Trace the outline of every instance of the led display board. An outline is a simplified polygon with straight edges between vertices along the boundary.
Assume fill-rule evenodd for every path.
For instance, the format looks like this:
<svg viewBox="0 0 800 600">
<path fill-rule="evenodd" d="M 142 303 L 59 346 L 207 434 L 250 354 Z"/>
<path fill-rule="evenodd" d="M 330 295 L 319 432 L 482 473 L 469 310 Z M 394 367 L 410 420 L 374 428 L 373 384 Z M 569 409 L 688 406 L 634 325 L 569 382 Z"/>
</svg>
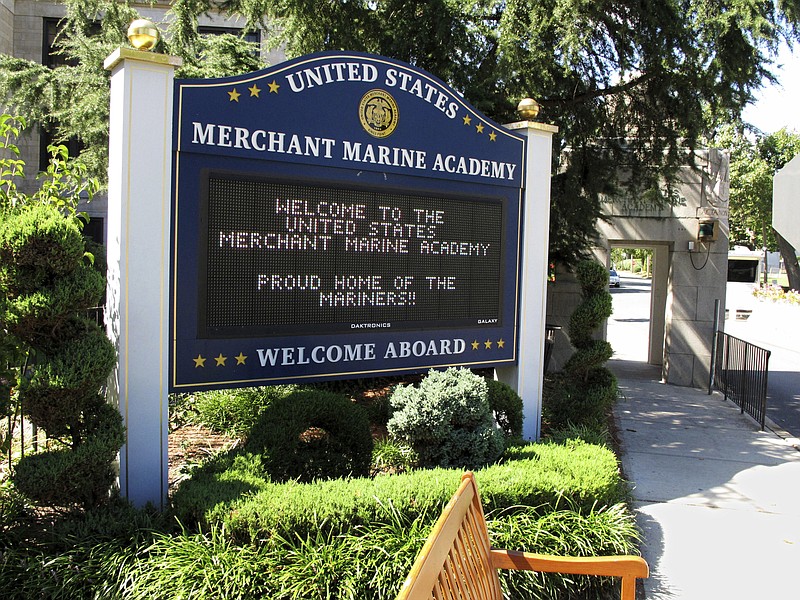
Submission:
<svg viewBox="0 0 800 600">
<path fill-rule="evenodd" d="M 403 63 L 365 54 L 317 54 L 238 78 L 176 81 L 173 210 L 171 389 L 175 391 L 407 372 L 454 365 L 490 366 L 516 361 L 520 220 L 525 139 L 498 126 L 465 103 L 457 93 L 432 76 Z"/>
</svg>

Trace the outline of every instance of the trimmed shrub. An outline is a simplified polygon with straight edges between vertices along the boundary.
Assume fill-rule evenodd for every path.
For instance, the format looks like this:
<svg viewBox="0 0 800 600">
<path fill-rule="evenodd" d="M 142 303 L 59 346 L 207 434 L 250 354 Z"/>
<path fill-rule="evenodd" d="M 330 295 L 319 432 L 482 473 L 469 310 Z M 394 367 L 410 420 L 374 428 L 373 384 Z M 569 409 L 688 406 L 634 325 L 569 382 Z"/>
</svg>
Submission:
<svg viewBox="0 0 800 600">
<path fill-rule="evenodd" d="M 380 504 L 390 504 L 404 517 L 415 518 L 427 511 L 437 515 L 460 482 L 461 469 L 442 469 L 416 470 L 403 474 L 358 479 L 323 481 L 312 484 L 270 482 L 259 464 L 260 457 L 233 451 L 196 470 L 191 479 L 183 483 L 173 496 L 175 515 L 184 524 L 200 523 L 205 529 L 215 523 L 224 525 L 229 534 L 243 541 L 258 538 L 268 532 L 288 536 L 310 534 L 324 527 L 339 533 L 374 521 Z M 620 477 L 616 457 L 610 450 L 575 441 L 566 446 L 551 444 L 529 444 L 508 449 L 503 463 L 491 465 L 477 472 L 484 506 L 489 510 L 521 505 L 533 506 L 543 513 L 558 507 L 567 498 L 575 511 L 589 511 L 594 504 L 611 505 L 624 500 L 626 489 Z"/>
<path fill-rule="evenodd" d="M 33 500 L 49 504 L 71 505 L 77 502 L 87 507 L 106 500 L 114 479 L 112 463 L 124 439 L 121 417 L 115 409 L 104 404 L 100 393 L 116 360 L 115 348 L 100 327 L 87 319 L 77 316 L 99 301 L 104 289 L 103 260 L 93 266 L 76 218 L 65 216 L 54 206 L 33 204 L 24 210 L 8 212 L 0 225 L 0 291 L 5 299 L 0 306 L 0 321 L 33 359 L 16 376 L 21 410 L 35 424 L 43 428 L 55 449 L 24 457 L 15 468 L 14 480 L 19 489 Z"/>
<path fill-rule="evenodd" d="M 518 438 L 522 436 L 523 416 L 523 403 L 521 398 L 511 387 L 504 383 L 493 379 L 487 379 L 488 397 L 489 404 L 498 424 L 506 436 L 512 438 Z"/>
<path fill-rule="evenodd" d="M 583 300 L 571 316 L 568 331 L 571 343 L 577 349 L 564 366 L 563 373 L 550 377 L 546 384 L 543 409 L 550 427 L 554 429 L 564 428 L 571 424 L 602 427 L 609 409 L 617 398 L 616 378 L 603 365 L 612 357 L 613 351 L 608 341 L 593 339 L 593 333 L 612 313 L 612 300 L 608 288 L 608 270 L 597 262 L 588 260 L 580 262 L 576 270 L 576 276 L 581 286 Z"/>
<path fill-rule="evenodd" d="M 38 340 L 52 338 L 53 330 L 57 329 L 75 313 L 96 306 L 99 302 L 105 290 L 106 282 L 102 274 L 88 265 L 81 265 L 71 273 L 57 280 L 51 290 L 39 290 L 9 301 L 4 319 L 11 333 L 21 339 L 29 341 L 35 345 Z"/>
<path fill-rule="evenodd" d="M 260 414 L 276 399 L 287 395 L 296 389 L 296 386 L 279 385 L 275 386 L 233 389 L 206 392 L 195 394 L 193 409 L 198 413 L 194 421 L 216 431 L 235 436 L 245 436 L 254 426 Z"/>
<path fill-rule="evenodd" d="M 421 466 L 435 466 L 469 468 L 474 469 L 497 460 L 504 450 L 504 441 L 502 432 L 496 428 L 489 403 L 486 380 L 466 369 L 449 368 L 444 371 L 432 371 L 416 386 L 400 386 L 392 392 L 391 401 L 394 412 L 387 426 L 390 435 L 403 441 L 412 447 L 419 457 Z"/>
<path fill-rule="evenodd" d="M 0 287 L 6 288 L 12 297 L 33 292 L 44 286 L 49 287 L 59 278 L 72 272 L 83 259 L 84 251 L 84 240 L 79 228 L 73 220 L 64 218 L 58 210 L 49 206 L 33 206 L 6 219 L 0 224 Z"/>
<path fill-rule="evenodd" d="M 84 426 L 88 439 L 74 448 L 57 449 L 24 456 L 16 465 L 13 476 L 14 485 L 24 494 L 46 504 L 66 506 L 76 503 L 86 506 L 94 506 L 107 499 L 116 476 L 115 470 L 112 465 L 118 449 L 124 442 L 124 429 L 120 413 L 112 406 L 102 403 Z"/>
<path fill-rule="evenodd" d="M 249 452 L 263 455 L 265 467 L 272 478 L 281 481 L 292 479 L 303 481 L 365 475 L 369 473 L 373 443 L 368 419 L 364 410 L 342 395 L 315 389 L 299 389 L 283 397 L 275 399 L 262 413 L 248 436 L 246 447 Z"/>
</svg>

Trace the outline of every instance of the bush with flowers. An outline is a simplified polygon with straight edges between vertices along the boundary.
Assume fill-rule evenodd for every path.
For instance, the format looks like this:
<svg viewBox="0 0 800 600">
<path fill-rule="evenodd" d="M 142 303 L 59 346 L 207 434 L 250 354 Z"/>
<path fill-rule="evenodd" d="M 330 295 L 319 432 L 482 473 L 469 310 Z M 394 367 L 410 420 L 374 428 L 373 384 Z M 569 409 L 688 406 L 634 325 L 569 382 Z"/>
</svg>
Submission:
<svg viewBox="0 0 800 600">
<path fill-rule="evenodd" d="M 761 300 L 766 300 L 800 306 L 800 293 L 796 290 L 784 290 L 781 286 L 773 284 L 769 284 L 755 289 L 753 293 L 755 297 Z"/>
</svg>

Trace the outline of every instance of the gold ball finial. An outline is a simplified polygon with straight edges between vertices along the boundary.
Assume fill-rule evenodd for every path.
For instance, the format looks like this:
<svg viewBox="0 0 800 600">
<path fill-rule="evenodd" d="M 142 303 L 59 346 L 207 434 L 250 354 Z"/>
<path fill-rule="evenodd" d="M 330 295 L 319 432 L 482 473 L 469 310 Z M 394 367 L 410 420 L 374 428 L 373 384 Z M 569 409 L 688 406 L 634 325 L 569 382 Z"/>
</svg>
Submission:
<svg viewBox="0 0 800 600">
<path fill-rule="evenodd" d="M 148 51 L 153 49 L 159 40 L 160 34 L 158 29 L 153 22 L 147 19 L 135 19 L 130 25 L 127 32 L 127 36 L 130 42 L 136 49 Z"/>
<path fill-rule="evenodd" d="M 518 103 L 517 111 L 521 118 L 525 120 L 534 120 L 540 112 L 540 106 L 538 102 L 531 98 L 524 98 Z"/>
</svg>

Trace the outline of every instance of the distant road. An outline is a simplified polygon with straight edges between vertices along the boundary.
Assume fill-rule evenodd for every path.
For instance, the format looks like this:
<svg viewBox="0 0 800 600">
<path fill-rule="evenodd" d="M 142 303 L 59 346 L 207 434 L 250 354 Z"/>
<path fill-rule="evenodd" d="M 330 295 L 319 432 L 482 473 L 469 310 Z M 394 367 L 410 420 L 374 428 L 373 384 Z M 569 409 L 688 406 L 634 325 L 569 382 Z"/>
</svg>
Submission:
<svg viewBox="0 0 800 600">
<path fill-rule="evenodd" d="M 620 288 L 609 288 L 613 301 L 613 313 L 608 322 L 607 338 L 614 350 L 613 359 L 647 362 L 649 330 L 651 281 L 643 278 L 625 273 L 620 273 Z"/>
</svg>

